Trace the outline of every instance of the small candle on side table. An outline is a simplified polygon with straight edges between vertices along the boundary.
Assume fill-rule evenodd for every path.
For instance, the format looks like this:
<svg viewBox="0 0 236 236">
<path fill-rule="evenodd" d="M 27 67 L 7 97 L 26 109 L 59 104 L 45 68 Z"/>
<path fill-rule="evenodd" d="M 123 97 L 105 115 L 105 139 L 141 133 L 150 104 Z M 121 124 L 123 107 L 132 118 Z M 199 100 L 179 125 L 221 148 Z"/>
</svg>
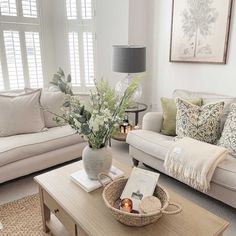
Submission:
<svg viewBox="0 0 236 236">
<path fill-rule="evenodd" d="M 124 211 L 125 212 L 130 212 L 128 213 L 132 212 L 132 206 L 133 208 L 132 200 L 128 198 L 125 198 L 121 200 L 120 205 L 120 210 Z"/>
</svg>

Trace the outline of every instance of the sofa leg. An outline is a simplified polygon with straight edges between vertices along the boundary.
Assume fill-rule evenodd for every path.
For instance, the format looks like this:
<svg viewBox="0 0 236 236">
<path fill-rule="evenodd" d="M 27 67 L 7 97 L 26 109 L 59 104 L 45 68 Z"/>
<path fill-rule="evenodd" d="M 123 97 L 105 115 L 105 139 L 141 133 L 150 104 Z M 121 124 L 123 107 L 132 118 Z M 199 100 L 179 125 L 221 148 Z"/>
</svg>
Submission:
<svg viewBox="0 0 236 236">
<path fill-rule="evenodd" d="M 138 166 L 139 162 L 139 161 L 134 158 L 132 160 L 133 162 L 133 164 L 136 168 Z"/>
</svg>

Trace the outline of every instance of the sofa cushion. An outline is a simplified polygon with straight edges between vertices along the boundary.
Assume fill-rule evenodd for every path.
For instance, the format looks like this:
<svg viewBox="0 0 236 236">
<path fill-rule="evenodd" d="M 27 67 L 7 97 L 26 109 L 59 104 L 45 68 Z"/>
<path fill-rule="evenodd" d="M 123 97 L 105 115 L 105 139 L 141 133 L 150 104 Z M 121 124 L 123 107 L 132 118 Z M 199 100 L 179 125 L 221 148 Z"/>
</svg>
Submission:
<svg viewBox="0 0 236 236">
<path fill-rule="evenodd" d="M 236 105 L 234 102 L 231 106 L 231 111 L 228 116 L 225 123 L 224 128 L 222 132 L 220 140 L 218 141 L 218 145 L 227 148 L 232 156 L 236 157 Z"/>
<path fill-rule="evenodd" d="M 236 98 L 235 97 L 219 94 L 214 93 L 198 92 L 191 91 L 179 89 L 178 89 L 173 92 L 173 98 L 179 98 L 177 97 L 184 99 L 193 99 L 201 97 L 203 100 L 203 105 L 210 103 L 218 102 L 219 101 L 223 101 L 225 105 L 224 106 L 224 107 L 221 118 L 221 129 L 223 129 L 223 127 L 229 112 L 230 112 L 230 108 L 231 104 L 236 102 Z"/>
<path fill-rule="evenodd" d="M 145 130 L 137 130 L 129 132 L 126 140 L 131 146 L 148 154 L 158 159 L 163 161 L 164 165 L 164 160 L 166 155 L 170 148 L 173 142 L 173 137 L 163 135 L 156 132 Z M 212 178 L 212 182 L 213 182 L 229 189 L 236 191 L 236 159 L 229 155 L 224 161 L 220 163 L 216 169 L 214 174 Z M 145 164 L 145 155 L 143 160 Z"/>
<path fill-rule="evenodd" d="M 66 112 L 62 110 L 63 105 L 65 101 L 65 94 L 63 93 L 59 90 L 52 90 L 53 87 L 49 87 L 48 89 L 42 89 L 42 91 L 40 101 L 41 105 L 44 110 L 43 109 L 43 114 L 45 122 L 45 126 L 48 128 L 50 128 L 59 126 L 63 125 L 61 123 L 59 124 L 53 119 L 55 116 L 54 114 L 62 116 L 62 115 Z M 25 93 L 29 93 L 30 92 L 35 91 L 35 89 L 29 88 L 25 88 Z"/>
<path fill-rule="evenodd" d="M 164 160 L 167 153 L 172 142 L 174 138 L 170 136 L 168 136 L 151 131 L 147 130 L 134 130 L 129 132 L 127 137 L 126 142 L 134 147 L 147 153 L 159 159 Z"/>
<path fill-rule="evenodd" d="M 51 113 L 54 113 L 61 116 L 65 113 L 61 109 L 65 101 L 65 99 L 64 95 L 61 91 L 53 92 L 43 89 L 40 101 L 43 108 L 45 109 L 43 113 L 44 115 L 45 123 L 46 127 L 50 128 L 53 127 L 61 126 L 62 125 L 55 123 L 57 122 L 52 119 L 56 116 Z"/>
<path fill-rule="evenodd" d="M 179 138 L 188 137 L 201 141 L 214 144 L 219 137 L 220 133 L 220 117 L 224 107 L 224 102 L 210 103 L 205 105 L 201 107 L 194 105 L 177 97 L 176 102 L 177 111 L 176 122 L 176 133 Z"/>
<path fill-rule="evenodd" d="M 42 131 L 45 127 L 44 119 L 42 113 L 40 106 L 40 100 L 41 90 L 37 90 L 27 94 L 23 94 L 16 96 L 0 95 L 0 108 L 1 112 L 0 117 L 0 137 L 6 136 L 38 132 Z"/>
<path fill-rule="evenodd" d="M 12 96 L 16 96 L 20 95 L 25 94 L 25 90 L 23 89 L 18 89 L 14 90 L 5 90 L 0 92 L 1 95 Z"/>
<path fill-rule="evenodd" d="M 33 156 L 41 154 L 61 148 L 63 148 L 72 145 L 77 144 L 84 141 L 71 127 L 67 125 L 68 126 L 57 127 L 51 128 L 44 132 L 38 133 L 27 134 L 11 136 L 12 137 L 0 137 L 0 165 L 1 166 L 23 159 Z"/>
<path fill-rule="evenodd" d="M 224 160 L 224 161 L 220 163 L 216 169 L 212 178 L 212 182 L 216 183 L 229 189 L 236 191 L 236 159 L 230 155 Z"/>
<path fill-rule="evenodd" d="M 163 97 L 161 99 L 162 110 L 163 112 L 163 121 L 161 131 L 161 133 L 165 135 L 176 136 L 176 115 L 177 111 L 176 104 L 174 99 L 171 99 Z M 197 99 L 187 100 L 191 103 L 200 106 L 202 105 L 202 100 L 203 99 L 199 98 Z"/>
</svg>

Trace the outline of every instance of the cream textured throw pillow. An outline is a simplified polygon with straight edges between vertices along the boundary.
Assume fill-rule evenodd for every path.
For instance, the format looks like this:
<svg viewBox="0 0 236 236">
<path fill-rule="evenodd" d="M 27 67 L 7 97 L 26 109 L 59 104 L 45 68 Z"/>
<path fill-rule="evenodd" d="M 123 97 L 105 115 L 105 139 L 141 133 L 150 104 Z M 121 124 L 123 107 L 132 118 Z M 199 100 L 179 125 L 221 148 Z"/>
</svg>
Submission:
<svg viewBox="0 0 236 236">
<path fill-rule="evenodd" d="M 220 139 L 218 143 L 218 145 L 227 148 L 232 156 L 236 157 L 236 105 L 234 102 L 231 106 L 231 110 L 226 120 L 222 134 Z"/>
<path fill-rule="evenodd" d="M 192 104 L 177 97 L 176 102 L 177 111 L 176 122 L 176 134 L 181 138 L 188 137 L 212 144 L 216 142 L 219 137 L 220 127 L 220 119 L 224 106 L 224 102 L 220 102 L 207 104 L 201 107 Z"/>
<path fill-rule="evenodd" d="M 64 114 L 64 111 L 61 109 L 65 101 L 65 94 L 60 91 L 57 87 L 55 89 L 51 90 L 51 86 L 49 89 L 42 89 L 40 101 L 41 105 L 43 109 L 43 114 L 45 122 L 45 126 L 48 128 L 56 127 L 61 125 L 54 121 L 55 115 L 53 114 L 62 115 Z M 29 88 L 25 88 L 25 92 L 27 93 L 30 92 L 35 91 L 35 89 Z"/>
<path fill-rule="evenodd" d="M 17 96 L 12 96 L 0 95 L 0 137 L 28 133 L 39 132 L 43 130 L 45 126 L 43 117 L 41 112 L 40 105 L 40 100 L 41 90 L 37 90 L 30 93 Z"/>
<path fill-rule="evenodd" d="M 49 128 L 59 126 L 53 119 L 56 116 L 52 114 L 53 113 L 54 113 L 58 115 L 63 115 L 64 111 L 61 109 L 65 100 L 64 95 L 61 91 L 54 92 L 43 90 L 41 97 L 41 104 L 44 109 L 46 109 L 44 112 L 45 126 Z M 49 110 L 50 112 L 48 112 Z M 52 113 L 50 113 L 51 111 Z"/>
</svg>

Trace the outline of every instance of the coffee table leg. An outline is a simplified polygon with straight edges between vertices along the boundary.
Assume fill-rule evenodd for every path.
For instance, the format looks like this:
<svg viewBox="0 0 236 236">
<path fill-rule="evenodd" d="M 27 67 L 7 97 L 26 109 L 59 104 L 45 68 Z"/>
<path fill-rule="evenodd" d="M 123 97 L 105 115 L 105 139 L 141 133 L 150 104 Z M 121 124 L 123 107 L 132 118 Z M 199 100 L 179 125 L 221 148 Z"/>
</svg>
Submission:
<svg viewBox="0 0 236 236">
<path fill-rule="evenodd" d="M 41 210 L 42 219 L 43 227 L 43 231 L 45 232 L 49 232 L 49 229 L 46 224 L 46 221 L 50 219 L 50 211 L 48 207 L 44 204 L 43 192 L 41 188 L 39 187 L 40 202 Z"/>
</svg>

